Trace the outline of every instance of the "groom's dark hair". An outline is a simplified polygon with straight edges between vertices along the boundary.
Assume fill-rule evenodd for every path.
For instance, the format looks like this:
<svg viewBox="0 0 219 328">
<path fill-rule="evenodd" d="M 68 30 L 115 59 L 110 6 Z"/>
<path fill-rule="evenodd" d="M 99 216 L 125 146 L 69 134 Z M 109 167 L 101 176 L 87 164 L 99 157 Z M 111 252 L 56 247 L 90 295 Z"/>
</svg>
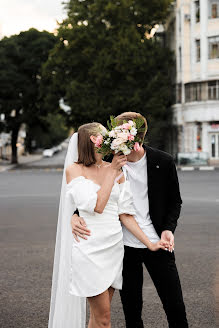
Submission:
<svg viewBox="0 0 219 328">
<path fill-rule="evenodd" d="M 122 124 L 124 122 L 122 121 L 127 121 L 141 118 L 144 122 L 143 126 L 142 124 L 142 129 L 144 129 L 144 131 L 140 132 L 137 133 L 138 137 L 142 140 L 142 144 L 148 129 L 147 121 L 145 117 L 141 114 L 136 112 L 125 112 L 115 117 L 115 119 L 118 124 Z"/>
</svg>

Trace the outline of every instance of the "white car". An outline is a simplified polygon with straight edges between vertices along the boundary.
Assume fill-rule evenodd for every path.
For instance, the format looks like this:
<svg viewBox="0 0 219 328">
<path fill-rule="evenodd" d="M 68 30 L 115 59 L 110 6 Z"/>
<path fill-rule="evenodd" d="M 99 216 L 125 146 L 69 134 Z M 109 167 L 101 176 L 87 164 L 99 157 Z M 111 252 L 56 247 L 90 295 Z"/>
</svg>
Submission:
<svg viewBox="0 0 219 328">
<path fill-rule="evenodd" d="M 43 157 L 52 157 L 54 154 L 54 150 L 52 149 L 45 149 L 43 152 Z"/>
</svg>

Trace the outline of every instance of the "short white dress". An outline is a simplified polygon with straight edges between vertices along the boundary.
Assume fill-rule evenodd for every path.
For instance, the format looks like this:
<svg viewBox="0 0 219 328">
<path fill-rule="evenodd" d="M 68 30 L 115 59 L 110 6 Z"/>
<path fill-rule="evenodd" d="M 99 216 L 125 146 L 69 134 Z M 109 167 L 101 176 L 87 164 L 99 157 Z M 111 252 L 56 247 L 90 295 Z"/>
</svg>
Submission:
<svg viewBox="0 0 219 328">
<path fill-rule="evenodd" d="M 97 200 L 97 196 L 100 186 L 89 179 L 79 176 L 71 181 L 67 186 L 67 197 L 71 198 L 78 208 L 80 216 L 84 218 L 87 224 L 87 228 L 91 230 L 91 234 L 87 240 L 81 239 L 79 243 L 73 239 L 72 244 L 70 281 L 70 294 L 82 297 L 89 297 L 98 295 L 105 291 L 111 286 L 116 289 L 122 289 L 122 273 L 124 250 L 122 229 L 118 214 L 127 213 L 125 214 L 135 215 L 135 211 L 129 181 L 126 181 L 121 184 L 115 183 L 108 201 L 102 214 L 94 212 Z"/>
</svg>

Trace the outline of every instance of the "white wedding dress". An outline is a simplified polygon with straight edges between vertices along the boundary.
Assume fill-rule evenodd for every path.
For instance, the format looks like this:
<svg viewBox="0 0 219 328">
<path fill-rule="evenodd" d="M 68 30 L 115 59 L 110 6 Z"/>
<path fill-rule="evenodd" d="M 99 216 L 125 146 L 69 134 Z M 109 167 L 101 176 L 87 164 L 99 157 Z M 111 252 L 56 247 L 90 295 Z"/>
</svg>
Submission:
<svg viewBox="0 0 219 328">
<path fill-rule="evenodd" d="M 69 292 L 73 295 L 83 297 L 88 297 L 97 295 L 105 291 L 111 286 L 117 289 L 122 289 L 122 271 L 124 251 L 122 228 L 119 219 L 119 214 L 126 213 L 126 214 L 135 215 L 132 194 L 130 190 L 130 186 L 129 181 L 119 184 L 115 182 L 108 201 L 104 210 L 101 214 L 94 212 L 97 200 L 97 192 L 101 187 L 90 179 L 80 176 L 75 178 L 67 185 L 66 194 L 66 204 L 74 203 L 78 208 L 80 216 L 84 218 L 87 224 L 87 228 L 91 230 L 91 234 L 87 240 L 81 239 L 79 243 L 72 237 L 71 263 Z"/>
</svg>

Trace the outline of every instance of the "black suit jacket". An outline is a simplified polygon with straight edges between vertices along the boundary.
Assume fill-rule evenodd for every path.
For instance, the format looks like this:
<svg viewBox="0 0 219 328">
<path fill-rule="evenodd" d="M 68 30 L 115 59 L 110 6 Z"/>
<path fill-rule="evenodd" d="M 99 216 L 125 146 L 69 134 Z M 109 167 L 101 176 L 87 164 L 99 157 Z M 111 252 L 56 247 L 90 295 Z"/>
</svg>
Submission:
<svg viewBox="0 0 219 328">
<path fill-rule="evenodd" d="M 177 221 L 180 215 L 182 200 L 181 198 L 177 173 L 173 157 L 169 154 L 160 150 L 148 146 L 144 146 L 146 151 L 147 161 L 148 185 L 149 213 L 153 224 L 159 236 L 161 235 L 162 231 L 166 230 L 170 230 L 174 233 L 177 225 Z"/>
</svg>

